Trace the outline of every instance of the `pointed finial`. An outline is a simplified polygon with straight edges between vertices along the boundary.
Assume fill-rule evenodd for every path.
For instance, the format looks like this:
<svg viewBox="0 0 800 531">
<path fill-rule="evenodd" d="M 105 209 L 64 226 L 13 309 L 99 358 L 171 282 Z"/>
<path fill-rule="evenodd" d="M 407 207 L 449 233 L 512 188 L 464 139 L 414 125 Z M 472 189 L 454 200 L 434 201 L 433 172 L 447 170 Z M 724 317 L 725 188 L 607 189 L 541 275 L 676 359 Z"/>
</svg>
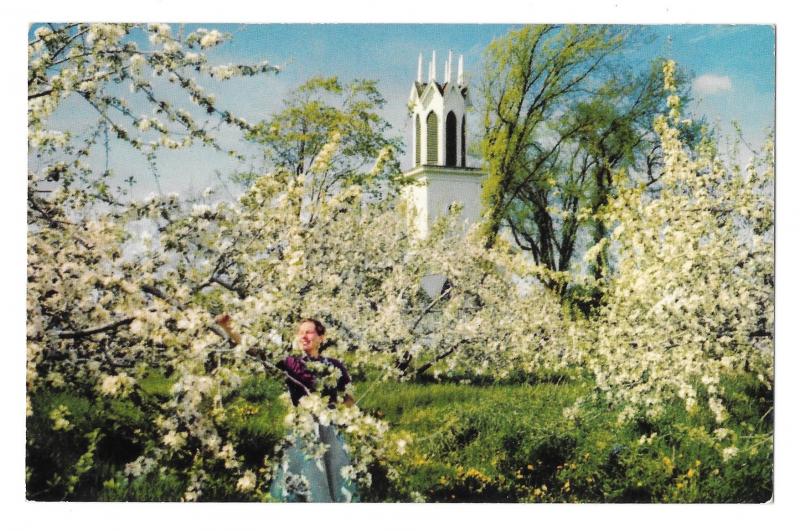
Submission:
<svg viewBox="0 0 800 531">
<path fill-rule="evenodd" d="M 446 78 L 445 81 L 449 84 L 453 83 L 452 82 L 452 50 L 448 50 L 448 58 L 447 62 L 446 75 L 445 73 Z"/>
<path fill-rule="evenodd" d="M 459 86 L 463 86 L 464 84 L 463 67 L 463 55 L 460 55 L 459 59 L 458 68 L 458 73 L 457 82 Z"/>
<path fill-rule="evenodd" d="M 434 82 L 436 81 L 436 52 L 434 49 L 432 53 L 431 70 L 431 81 Z"/>
<path fill-rule="evenodd" d="M 421 51 L 418 58 L 417 80 L 418 83 L 422 83 L 423 79 L 422 72 L 423 59 Z"/>
</svg>

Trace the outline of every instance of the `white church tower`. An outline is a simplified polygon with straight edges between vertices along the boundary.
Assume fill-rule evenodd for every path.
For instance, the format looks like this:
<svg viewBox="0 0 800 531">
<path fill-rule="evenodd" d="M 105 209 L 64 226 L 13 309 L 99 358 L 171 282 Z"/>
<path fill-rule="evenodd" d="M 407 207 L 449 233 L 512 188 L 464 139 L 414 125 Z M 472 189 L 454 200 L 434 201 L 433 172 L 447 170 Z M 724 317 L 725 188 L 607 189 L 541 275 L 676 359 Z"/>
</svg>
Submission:
<svg viewBox="0 0 800 531">
<path fill-rule="evenodd" d="M 404 174 L 415 179 L 417 183 L 407 188 L 406 193 L 415 218 L 411 220 L 419 237 L 426 237 L 430 226 L 437 217 L 448 212 L 451 205 L 457 201 L 463 206 L 461 217 L 464 224 L 469 225 L 479 220 L 481 208 L 480 199 L 484 174 L 481 169 L 467 166 L 466 109 L 471 106 L 467 85 L 464 81 L 463 56 L 459 57 L 457 75 L 454 81 L 452 52 L 448 53 L 442 81 L 437 81 L 436 57 L 435 50 L 428 66 L 427 82 L 423 81 L 423 57 L 419 55 L 417 78 L 411 89 L 409 100 L 413 132 L 412 146 L 413 168 Z"/>
</svg>

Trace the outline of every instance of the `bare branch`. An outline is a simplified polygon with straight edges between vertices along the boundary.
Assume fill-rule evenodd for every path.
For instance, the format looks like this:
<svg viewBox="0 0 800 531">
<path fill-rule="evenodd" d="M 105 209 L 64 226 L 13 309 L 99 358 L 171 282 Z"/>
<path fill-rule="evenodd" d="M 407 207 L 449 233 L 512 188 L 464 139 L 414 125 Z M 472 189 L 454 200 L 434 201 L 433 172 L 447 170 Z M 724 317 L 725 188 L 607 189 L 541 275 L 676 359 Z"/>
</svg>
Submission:
<svg viewBox="0 0 800 531">
<path fill-rule="evenodd" d="M 107 324 L 82 330 L 70 331 L 61 331 L 54 334 L 61 339 L 80 339 L 97 334 L 114 330 L 121 327 L 129 325 L 134 319 L 133 317 L 127 317 Z"/>
</svg>

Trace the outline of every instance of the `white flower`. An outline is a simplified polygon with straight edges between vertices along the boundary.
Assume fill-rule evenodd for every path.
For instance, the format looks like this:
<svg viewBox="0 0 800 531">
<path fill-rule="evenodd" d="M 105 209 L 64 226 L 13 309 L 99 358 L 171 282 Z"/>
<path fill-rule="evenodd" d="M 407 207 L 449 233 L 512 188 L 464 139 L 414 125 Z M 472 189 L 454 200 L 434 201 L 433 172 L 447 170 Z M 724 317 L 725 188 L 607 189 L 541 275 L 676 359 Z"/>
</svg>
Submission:
<svg viewBox="0 0 800 531">
<path fill-rule="evenodd" d="M 61 388 L 65 386 L 65 382 L 62 374 L 57 372 L 50 372 L 45 379 L 52 387 L 57 389 Z"/>
<path fill-rule="evenodd" d="M 727 461 L 737 455 L 739 451 L 735 446 L 731 446 L 724 449 L 723 449 L 722 453 L 723 461 Z"/>
<path fill-rule="evenodd" d="M 231 469 L 236 467 L 235 452 L 233 445 L 230 443 L 226 443 L 220 450 L 217 454 L 217 458 L 223 460 L 225 468 Z"/>
<path fill-rule="evenodd" d="M 397 450 L 398 454 L 402 455 L 405 453 L 406 449 L 407 441 L 403 439 L 398 439 L 396 442 L 397 446 Z"/>
<path fill-rule="evenodd" d="M 146 63 L 146 59 L 143 55 L 136 53 L 138 54 L 133 54 L 130 58 L 131 69 L 132 69 L 134 73 L 139 74 L 143 71 L 142 70 Z"/>
<path fill-rule="evenodd" d="M 223 38 L 221 33 L 217 30 L 212 30 L 204 34 L 200 41 L 201 47 L 206 48 L 214 46 L 221 42 Z"/>
<path fill-rule="evenodd" d="M 179 449 L 185 445 L 187 439 L 185 432 L 177 432 L 171 429 L 163 438 L 163 442 L 168 446 L 174 449 Z"/>
<path fill-rule="evenodd" d="M 202 216 L 211 211 L 211 207 L 206 204 L 199 203 L 192 206 L 192 214 L 196 216 Z"/>
<path fill-rule="evenodd" d="M 162 36 L 168 36 L 171 29 L 169 25 L 164 23 L 155 23 L 151 24 L 148 24 L 148 30 L 152 32 L 156 33 Z"/>
<path fill-rule="evenodd" d="M 104 375 L 99 385 L 99 390 L 101 394 L 112 397 L 119 395 L 124 397 L 130 393 L 135 382 L 133 378 L 124 373 L 121 373 L 117 375 Z"/>
<path fill-rule="evenodd" d="M 729 429 L 725 428 L 719 428 L 713 431 L 716 438 L 721 441 L 725 439 L 731 432 Z"/>
<path fill-rule="evenodd" d="M 144 327 L 144 322 L 139 319 L 135 319 L 131 322 L 130 327 L 130 331 L 134 334 L 139 334 L 143 331 Z"/>
<path fill-rule="evenodd" d="M 268 340 L 272 343 L 277 346 L 282 346 L 283 344 L 283 340 L 281 336 L 276 330 L 272 329 L 271 329 L 267 337 Z"/>
<path fill-rule="evenodd" d="M 219 65 L 211 68 L 210 71 L 211 76 L 220 79 L 224 80 L 229 79 L 238 73 L 239 69 L 234 65 Z"/>
<path fill-rule="evenodd" d="M 248 492 L 252 491 L 255 487 L 256 483 L 256 477 L 255 473 L 248 469 L 237 482 L 237 489 L 241 492 Z"/>
</svg>

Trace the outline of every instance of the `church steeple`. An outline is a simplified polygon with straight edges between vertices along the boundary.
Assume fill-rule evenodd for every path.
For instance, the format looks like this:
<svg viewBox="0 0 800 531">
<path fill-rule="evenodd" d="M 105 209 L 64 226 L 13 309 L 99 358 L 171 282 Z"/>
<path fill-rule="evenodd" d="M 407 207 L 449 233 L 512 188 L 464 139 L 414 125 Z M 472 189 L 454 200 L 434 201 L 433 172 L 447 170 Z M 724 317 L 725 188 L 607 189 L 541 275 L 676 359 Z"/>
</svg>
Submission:
<svg viewBox="0 0 800 531">
<path fill-rule="evenodd" d="M 431 224 L 438 217 L 447 213 L 454 202 L 463 205 L 460 215 L 465 227 L 479 220 L 481 187 L 484 175 L 481 169 L 467 166 L 466 149 L 466 111 L 470 107 L 469 90 L 465 81 L 463 56 L 459 56 L 457 73 L 454 81 L 453 56 L 452 51 L 448 51 L 440 84 L 436 69 L 436 52 L 434 51 L 428 64 L 427 82 L 422 81 L 422 53 L 418 58 L 416 80 L 413 84 L 409 98 L 409 107 L 412 119 L 412 156 L 413 166 L 405 175 L 416 182 L 404 191 L 409 205 L 409 222 L 413 225 L 418 236 L 425 237 Z"/>
<path fill-rule="evenodd" d="M 417 78 L 410 95 L 409 104 L 412 113 L 414 166 L 425 165 L 455 167 L 466 167 L 466 111 L 470 104 L 467 85 L 464 80 L 463 69 L 463 55 L 459 57 L 457 79 L 453 84 L 453 51 L 448 51 L 441 83 L 437 82 L 436 50 L 433 50 L 428 67 L 428 82 L 422 82 L 422 53 L 418 59 Z"/>
</svg>

